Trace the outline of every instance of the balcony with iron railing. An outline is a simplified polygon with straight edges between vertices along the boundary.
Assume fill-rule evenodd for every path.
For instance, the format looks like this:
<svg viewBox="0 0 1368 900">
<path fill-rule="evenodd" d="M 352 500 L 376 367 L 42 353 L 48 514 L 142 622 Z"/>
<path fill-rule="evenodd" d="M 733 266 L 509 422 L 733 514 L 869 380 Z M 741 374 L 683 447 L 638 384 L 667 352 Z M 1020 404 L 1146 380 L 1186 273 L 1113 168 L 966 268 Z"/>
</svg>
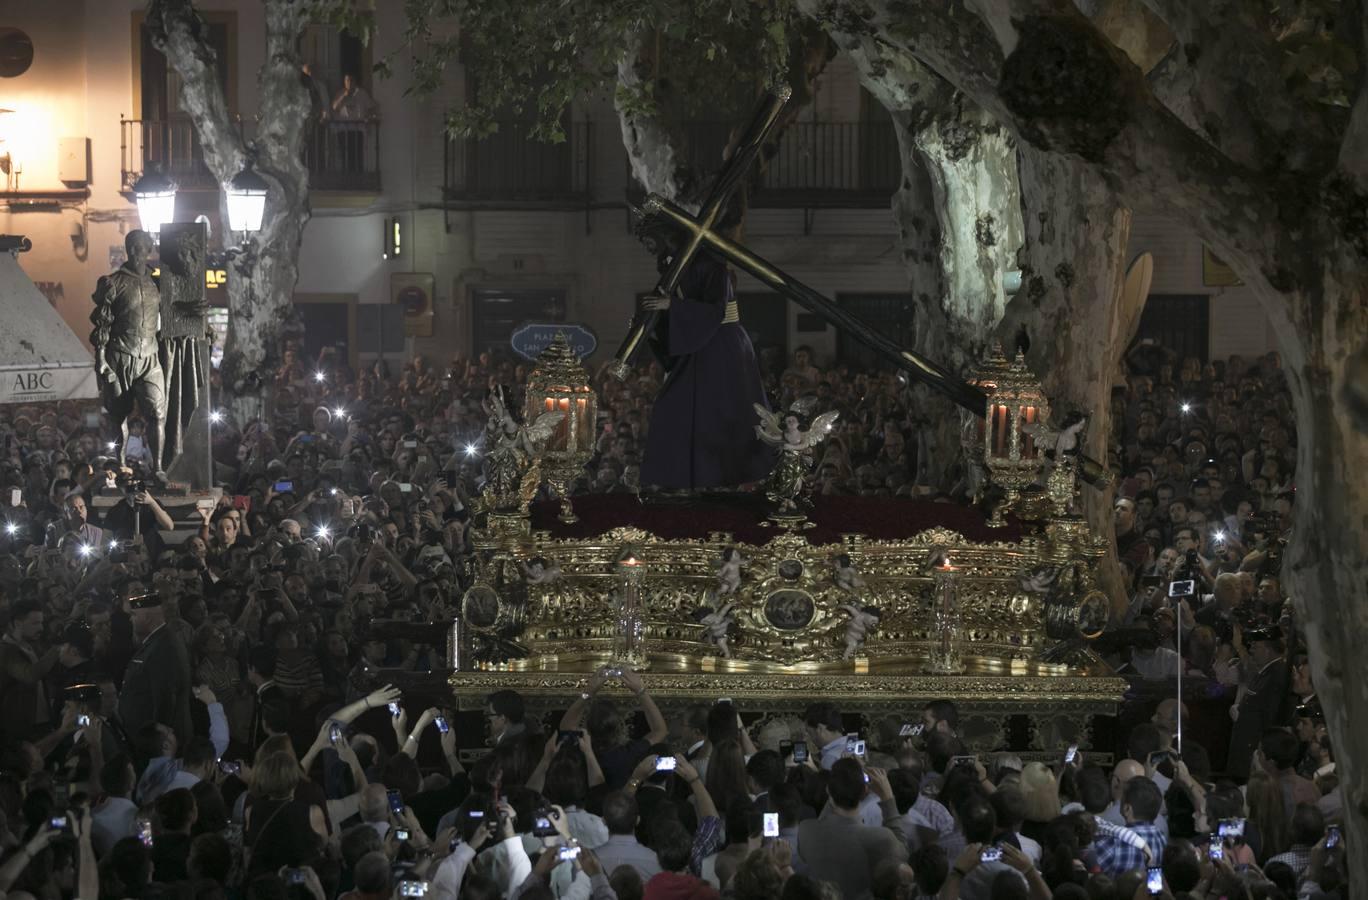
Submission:
<svg viewBox="0 0 1368 900">
<path fill-rule="evenodd" d="M 478 208 L 578 208 L 591 203 L 595 152 L 592 123 L 583 121 L 566 124 L 566 140 L 559 143 L 542 142 L 528 137 L 526 123 L 501 121 L 497 131 L 484 138 L 448 138 L 445 143 L 443 192 L 445 201 L 452 206 Z"/>
<path fill-rule="evenodd" d="M 751 206 L 759 208 L 886 208 L 891 194 L 898 189 L 902 174 L 901 156 L 891 122 L 797 122 L 789 124 L 780 136 L 776 151 L 752 183 Z M 735 123 L 693 122 L 682 129 L 682 158 L 704 171 L 720 168 Z"/>
<path fill-rule="evenodd" d="M 148 168 L 155 165 L 185 190 L 218 190 L 218 181 L 208 169 L 197 130 L 187 117 L 167 120 L 121 119 L 121 173 L 123 190 L 128 191 Z M 379 166 L 380 130 L 378 121 L 337 121 L 313 124 L 305 134 L 303 155 L 310 174 L 310 190 L 378 193 L 381 187 Z M 250 140 L 252 126 L 239 120 L 236 124 L 244 138 Z"/>
</svg>

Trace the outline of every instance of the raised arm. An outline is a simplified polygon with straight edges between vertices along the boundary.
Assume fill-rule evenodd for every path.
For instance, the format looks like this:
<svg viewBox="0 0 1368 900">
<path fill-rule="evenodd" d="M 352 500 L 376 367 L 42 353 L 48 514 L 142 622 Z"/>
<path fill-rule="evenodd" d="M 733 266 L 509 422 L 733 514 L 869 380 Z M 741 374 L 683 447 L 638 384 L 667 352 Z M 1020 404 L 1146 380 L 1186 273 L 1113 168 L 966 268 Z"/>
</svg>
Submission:
<svg viewBox="0 0 1368 900">
<path fill-rule="evenodd" d="M 579 746 L 585 757 L 588 776 L 588 786 L 592 788 L 605 783 L 605 777 L 593 748 L 587 732 L 582 731 L 578 739 Z"/>
<path fill-rule="evenodd" d="M 574 701 L 563 716 L 559 728 L 564 731 L 578 730 L 581 724 L 585 708 L 606 682 L 607 678 L 604 668 L 599 668 L 590 678 L 579 698 Z"/>
<path fill-rule="evenodd" d="M 697 814 L 700 819 L 711 817 L 718 818 L 718 811 L 712 798 L 697 771 L 683 756 L 675 755 L 676 764 L 675 771 L 677 775 L 685 780 L 695 801 Z"/>
<path fill-rule="evenodd" d="M 659 709 L 647 691 L 639 674 L 629 668 L 623 668 L 622 673 L 622 679 L 625 685 L 637 696 L 648 723 L 649 731 L 645 738 L 648 743 L 655 744 L 665 740 L 669 732 L 668 725 Z"/>
<path fill-rule="evenodd" d="M 343 725 L 348 725 L 369 709 L 385 706 L 390 702 L 398 701 L 403 694 L 399 689 L 387 684 L 356 701 L 344 707 L 332 716 L 333 720 Z"/>
</svg>

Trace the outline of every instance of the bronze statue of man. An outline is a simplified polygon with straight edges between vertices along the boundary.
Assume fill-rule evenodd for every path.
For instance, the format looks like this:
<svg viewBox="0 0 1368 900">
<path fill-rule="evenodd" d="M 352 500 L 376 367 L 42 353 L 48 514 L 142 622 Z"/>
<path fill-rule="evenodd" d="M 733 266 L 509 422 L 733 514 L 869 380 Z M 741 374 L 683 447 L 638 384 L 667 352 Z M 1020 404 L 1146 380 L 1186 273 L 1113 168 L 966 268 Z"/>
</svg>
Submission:
<svg viewBox="0 0 1368 900">
<path fill-rule="evenodd" d="M 158 352 L 158 334 L 160 326 L 160 292 L 150 272 L 149 260 L 154 248 L 153 236 L 142 230 L 132 230 L 125 240 L 127 260 L 119 269 L 99 280 L 93 299 L 95 307 L 90 317 L 94 327 L 91 337 L 104 407 L 118 430 L 117 459 L 123 465 L 128 437 L 127 421 L 138 401 L 149 422 L 145 435 L 156 476 L 161 476 L 162 447 L 166 413 L 165 379 Z"/>
</svg>

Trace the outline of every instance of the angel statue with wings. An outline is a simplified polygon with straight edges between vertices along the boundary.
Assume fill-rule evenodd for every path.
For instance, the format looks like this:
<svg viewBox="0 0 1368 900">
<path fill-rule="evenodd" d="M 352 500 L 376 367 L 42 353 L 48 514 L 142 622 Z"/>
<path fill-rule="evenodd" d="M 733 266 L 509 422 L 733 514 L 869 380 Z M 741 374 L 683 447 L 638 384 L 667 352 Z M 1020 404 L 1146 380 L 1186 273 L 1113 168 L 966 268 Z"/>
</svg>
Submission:
<svg viewBox="0 0 1368 900">
<path fill-rule="evenodd" d="M 766 497 L 777 506 L 776 512 L 780 515 L 800 515 L 807 502 L 802 496 L 812 461 L 812 450 L 829 435 L 839 413 L 833 410 L 810 419 L 815 397 L 809 397 L 795 402 L 785 412 L 775 413 L 756 403 L 754 408 L 761 421 L 754 429 L 761 441 L 780 450 L 780 458 L 765 484 Z"/>
<path fill-rule="evenodd" d="M 1072 512 L 1076 487 L 1078 459 L 1085 439 L 1084 431 L 1089 418 L 1078 410 L 1068 414 L 1057 428 L 1038 422 L 1025 425 L 1021 430 L 1031 436 L 1037 447 L 1051 463 L 1046 482 L 1046 489 L 1057 516 L 1065 516 Z"/>
<path fill-rule="evenodd" d="M 562 412 L 543 412 L 530 422 L 524 423 L 507 402 L 504 390 L 502 386 L 491 389 L 483 404 L 488 417 L 484 439 L 485 445 L 491 448 L 485 459 L 484 494 L 496 511 L 517 508 L 525 512 L 540 482 L 538 459 L 542 446 L 552 435 L 564 417 Z"/>
</svg>

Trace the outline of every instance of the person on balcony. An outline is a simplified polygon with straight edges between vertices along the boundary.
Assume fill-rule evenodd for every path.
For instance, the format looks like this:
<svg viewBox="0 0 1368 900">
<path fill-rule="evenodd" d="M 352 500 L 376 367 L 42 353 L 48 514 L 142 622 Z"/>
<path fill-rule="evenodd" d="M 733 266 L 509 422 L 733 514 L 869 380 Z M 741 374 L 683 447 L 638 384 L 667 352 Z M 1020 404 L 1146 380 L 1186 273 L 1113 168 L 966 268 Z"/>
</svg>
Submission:
<svg viewBox="0 0 1368 900">
<path fill-rule="evenodd" d="M 332 118 L 338 124 L 334 126 L 338 141 L 338 169 L 347 172 L 360 172 L 366 169 L 365 122 L 376 119 L 377 107 L 371 95 L 359 85 L 351 72 L 343 75 L 343 86 L 332 102 Z"/>
</svg>

